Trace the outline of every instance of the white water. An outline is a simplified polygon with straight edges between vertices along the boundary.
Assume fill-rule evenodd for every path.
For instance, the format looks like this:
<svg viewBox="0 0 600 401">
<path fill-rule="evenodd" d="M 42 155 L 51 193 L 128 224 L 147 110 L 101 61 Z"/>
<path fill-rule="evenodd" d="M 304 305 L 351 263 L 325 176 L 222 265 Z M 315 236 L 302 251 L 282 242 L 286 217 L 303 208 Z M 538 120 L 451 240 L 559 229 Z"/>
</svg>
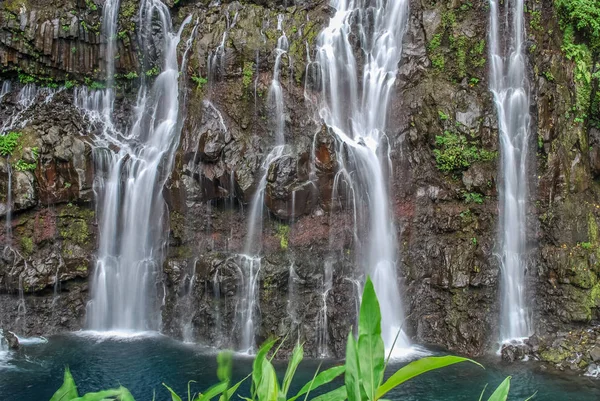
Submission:
<svg viewBox="0 0 600 401">
<path fill-rule="evenodd" d="M 7 157 L 6 169 L 7 167 L 7 181 L 8 179 L 6 202 L 5 230 L 5 237 L 6 241 L 5 245 L 11 248 L 12 244 L 12 209 L 13 205 L 12 198 L 12 167 L 8 161 Z"/>
<path fill-rule="evenodd" d="M 92 297 L 87 309 L 87 326 L 90 330 L 123 333 L 157 329 L 156 304 L 157 292 L 156 285 L 159 268 L 162 264 L 165 211 L 162 189 L 172 164 L 179 137 L 179 74 L 177 50 L 183 28 L 190 22 L 189 16 L 178 31 L 174 33 L 168 7 L 159 0 L 142 0 L 140 7 L 140 36 L 143 49 L 152 45 L 145 42 L 152 36 L 161 40 L 162 71 L 151 86 L 142 78 L 131 128 L 127 132 L 119 133 L 111 127 L 112 100 L 114 95 L 110 87 L 105 91 L 76 94 L 76 101 L 92 116 L 96 116 L 105 126 L 104 134 L 96 143 L 95 158 L 97 175 L 95 185 L 100 235 L 97 261 L 92 280 Z M 115 23 L 105 24 L 107 38 L 114 37 Z M 107 62 L 107 83 L 112 83 L 114 66 Z M 110 40 L 106 52 L 115 52 Z M 116 146 L 118 150 L 109 150 L 108 145 Z M 107 53 L 107 61 L 115 56 Z M 158 24 L 161 32 L 154 31 Z"/>
<path fill-rule="evenodd" d="M 525 35 L 524 30 L 524 0 L 512 0 L 504 4 L 504 12 L 502 16 L 498 0 L 490 0 L 490 86 L 497 109 L 501 154 L 502 179 L 500 189 L 500 239 L 502 248 L 500 257 L 501 267 L 501 289 L 502 293 L 501 310 L 500 341 L 504 342 L 529 336 L 531 332 L 529 314 L 526 302 L 525 276 L 526 272 L 526 239 L 528 184 L 527 186 L 528 168 L 527 164 L 530 120 L 529 109 L 530 103 L 523 43 Z M 506 25 L 507 33 L 500 29 Z"/>
<path fill-rule="evenodd" d="M 259 313 L 258 287 L 259 275 L 261 269 L 262 229 L 264 206 L 264 199 L 269 166 L 284 154 L 285 132 L 285 122 L 283 93 L 279 79 L 281 67 L 281 58 L 286 54 L 288 46 L 287 38 L 282 28 L 283 18 L 278 16 L 278 29 L 282 34 L 277 43 L 275 67 L 269 93 L 269 99 L 275 110 L 275 133 L 276 145 L 267 156 L 261 167 L 262 176 L 250 203 L 250 211 L 248 219 L 248 230 L 243 254 L 239 258 L 242 274 L 242 294 L 237 313 L 238 325 L 242 331 L 239 349 L 243 352 L 252 353 L 255 349 L 255 330 Z"/>
<path fill-rule="evenodd" d="M 0 100 L 9 93 L 10 93 L 11 89 L 11 81 L 7 80 L 5 81 L 3 81 L 2 86 L 0 90 Z"/>
<path fill-rule="evenodd" d="M 408 0 L 371 1 L 361 0 L 331 0 L 336 12 L 318 39 L 316 62 L 320 65 L 322 92 L 319 97 L 318 109 L 321 117 L 338 140 L 339 148 L 338 160 L 342 160 L 345 151 L 350 154 L 347 170 L 354 170 L 345 177 L 352 188 L 356 199 L 354 203 L 359 213 L 356 230 L 365 244 L 359 245 L 360 263 L 372 279 L 379 299 L 382 315 L 382 333 L 386 347 L 389 351 L 400 331 L 393 353 L 400 356 L 410 344 L 408 338 L 401 329 L 404 319 L 403 309 L 397 274 L 397 242 L 390 205 L 388 182 L 389 157 L 387 149 L 386 124 L 391 90 L 395 82 L 402 51 L 402 39 L 407 26 Z M 358 38 L 365 64 L 360 68 L 355 55 L 352 40 Z"/>
</svg>

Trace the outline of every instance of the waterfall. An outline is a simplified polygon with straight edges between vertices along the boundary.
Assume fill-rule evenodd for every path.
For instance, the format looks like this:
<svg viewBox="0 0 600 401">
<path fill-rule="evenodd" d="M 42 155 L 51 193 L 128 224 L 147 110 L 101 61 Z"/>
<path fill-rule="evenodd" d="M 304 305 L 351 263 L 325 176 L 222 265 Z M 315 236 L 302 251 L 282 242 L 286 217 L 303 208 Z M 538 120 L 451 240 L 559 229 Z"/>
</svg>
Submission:
<svg viewBox="0 0 600 401">
<path fill-rule="evenodd" d="M 251 353 L 255 348 L 255 328 L 257 323 L 258 295 L 258 284 L 262 261 L 260 255 L 262 248 L 262 227 L 264 207 L 264 200 L 269 166 L 284 155 L 285 144 L 285 124 L 284 103 L 282 90 L 279 80 L 281 65 L 281 59 L 287 51 L 288 41 L 282 27 L 283 17 L 278 16 L 278 30 L 282 32 L 275 49 L 276 59 L 269 95 L 270 101 L 273 105 L 275 110 L 275 135 L 276 145 L 266 157 L 261 167 L 262 175 L 256 191 L 251 200 L 248 221 L 248 229 L 243 254 L 239 256 L 242 274 L 242 296 L 238 310 L 238 325 L 242 331 L 240 350 Z"/>
<path fill-rule="evenodd" d="M 2 86 L 0 90 L 0 100 L 9 93 L 10 93 L 11 89 L 11 82 L 8 80 L 4 81 L 3 80 Z"/>
<path fill-rule="evenodd" d="M 500 200 L 501 288 L 502 294 L 500 336 L 501 342 L 526 337 L 531 334 L 528 309 L 525 301 L 526 247 L 528 179 L 528 148 L 530 119 L 529 112 L 530 103 L 525 60 L 523 52 L 524 30 L 524 0 L 512 0 L 505 4 L 505 15 L 500 15 L 498 0 L 490 0 L 490 89 L 493 94 L 497 110 L 501 155 L 502 180 L 500 188 Z M 508 27 L 506 32 L 500 30 L 500 25 Z"/>
<path fill-rule="evenodd" d="M 106 331 L 137 331 L 157 328 L 155 309 L 157 276 L 163 259 L 165 210 L 162 189 L 172 165 L 179 138 L 179 74 L 177 50 L 183 28 L 190 22 L 191 16 L 185 20 L 178 32 L 174 32 L 168 7 L 159 0 L 143 0 L 140 5 L 140 27 L 141 49 L 152 49 L 151 39 L 161 47 L 162 71 L 151 86 L 142 76 L 132 125 L 128 132 L 121 133 L 113 129 L 105 129 L 103 136 L 97 140 L 95 154 L 97 176 L 95 186 L 100 236 L 96 266 L 92 280 L 92 298 L 88 305 L 87 322 L 88 329 Z M 84 98 L 89 114 L 98 116 L 105 126 L 110 126 L 110 113 L 112 113 L 113 90 L 110 86 L 104 93 L 96 91 L 86 94 L 76 94 L 79 105 Z M 114 36 L 118 1 L 108 1 L 105 16 L 104 34 L 108 38 L 107 51 L 107 82 L 111 86 L 113 72 Z"/>
<path fill-rule="evenodd" d="M 386 347 L 390 351 L 397 335 L 398 339 L 394 351 L 395 356 L 409 346 L 409 341 L 402 328 L 404 320 L 402 303 L 397 274 L 397 240 L 390 204 L 388 180 L 390 160 L 388 149 L 389 145 L 385 131 L 391 90 L 395 82 L 402 51 L 402 39 L 408 23 L 408 0 L 331 0 L 335 12 L 328 25 L 318 37 L 316 63 L 320 67 L 321 91 L 317 105 L 320 116 L 338 141 L 338 160 L 349 159 L 343 167 L 347 183 L 353 190 L 358 217 L 354 227 L 364 244 L 358 244 L 359 263 L 372 278 L 380 303 L 382 315 L 382 333 Z M 360 64 L 354 53 L 355 39 L 361 49 Z"/>
<path fill-rule="evenodd" d="M 5 224 L 6 246 L 11 247 L 12 245 L 12 191 L 12 168 L 9 162 L 7 157 L 6 163 L 7 173 L 8 177 L 7 178 L 8 183 L 7 188 L 7 194 Z"/>
</svg>

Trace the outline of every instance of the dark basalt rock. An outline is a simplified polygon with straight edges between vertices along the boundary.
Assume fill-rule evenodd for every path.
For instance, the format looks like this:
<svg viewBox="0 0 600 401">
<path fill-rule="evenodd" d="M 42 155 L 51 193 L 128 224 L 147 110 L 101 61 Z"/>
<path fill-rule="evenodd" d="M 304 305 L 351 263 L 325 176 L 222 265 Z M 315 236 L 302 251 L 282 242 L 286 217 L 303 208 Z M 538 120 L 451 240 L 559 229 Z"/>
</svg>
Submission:
<svg viewBox="0 0 600 401">
<path fill-rule="evenodd" d="M 315 49 L 317 37 L 332 13 L 327 1 L 211 1 L 182 0 L 171 3 L 175 27 L 189 14 L 200 21 L 190 52 L 181 94 L 187 105 L 174 165 L 163 192 L 170 215 L 167 255 L 160 278 L 166 292 L 157 303 L 166 334 L 222 346 L 237 344 L 236 305 L 241 296 L 239 253 L 243 252 L 248 223 L 248 207 L 261 177 L 267 172 L 262 240 L 257 341 L 296 332 L 310 355 L 316 356 L 321 338 L 327 338 L 330 356 L 343 356 L 346 334 L 355 321 L 356 289 L 352 281 L 365 272 L 357 263 L 361 238 L 355 238 L 351 193 L 342 184 L 333 200 L 335 176 L 348 152 L 317 118 L 316 95 L 321 81 L 316 64 L 308 64 L 306 48 Z M 446 174 L 436 167 L 436 137 L 447 131 L 464 136 L 472 147 L 493 152 L 499 150 L 495 107 L 488 90 L 486 56 L 488 10 L 483 2 L 464 10 L 454 3 L 413 1 L 388 119 L 384 153 L 390 157 L 390 207 L 397 230 L 399 283 L 403 289 L 407 331 L 415 342 L 435 344 L 472 357 L 489 351 L 498 339 L 500 266 L 497 251 L 499 170 L 497 161 L 479 162 Z M 576 99 L 572 84 L 574 67 L 561 51 L 562 32 L 552 12 L 552 0 L 531 4 L 531 11 L 541 11 L 543 32 L 528 30 L 528 41 L 538 47 L 528 53 L 532 98 L 530 160 L 529 264 L 525 277 L 536 334 L 522 346 L 505 346 L 501 357 L 510 361 L 536 357 L 562 369 L 588 370 L 599 364 L 596 325 L 600 320 L 599 188 L 594 179 L 600 176 L 600 133 L 594 128 L 587 132 L 568 117 Z M 93 188 L 94 178 L 106 173 L 93 161 L 103 150 L 91 148 L 92 139 L 101 128 L 73 106 L 73 89 L 64 89 L 46 103 L 41 97 L 23 116 L 22 148 L 7 161 L 33 163 L 33 148 L 39 152 L 35 171 L 12 171 L 12 203 L 8 205 L 8 164 L 0 157 L 0 217 L 12 210 L 11 237 L 2 229 L 0 240 L 6 246 L 0 257 L 0 322 L 19 335 L 40 335 L 82 328 L 98 237 Z M 98 32 L 102 9 L 88 10 L 80 0 L 30 0 L 23 14 L 8 1 L 0 5 L 0 80 L 11 80 L 13 91 L 0 100 L 0 121 L 6 121 L 18 107 L 19 73 L 38 79 L 89 81 L 104 79 L 104 40 Z M 284 98 L 286 156 L 263 168 L 263 161 L 275 144 L 267 93 L 272 78 L 278 14 L 282 14 L 290 45 L 289 57 L 283 57 L 280 80 Z M 117 74 L 140 73 L 134 13 L 130 20 L 119 22 Z M 113 119 L 119 129 L 129 126 L 138 80 L 120 81 Z M 333 263 L 333 286 L 327 297 L 327 333 L 318 333 L 322 318 L 325 260 Z M 223 56 L 212 75 L 207 62 L 227 32 Z M 157 50 L 149 47 L 144 63 L 152 64 Z M 534 71 L 551 71 L 555 80 L 548 80 Z M 436 50 L 430 45 L 437 34 L 443 39 Z M 482 203 L 469 202 L 468 194 L 480 195 Z M 455 44 L 466 42 L 463 60 Z M 211 76 L 210 84 L 198 85 L 199 78 Z M 192 27 L 183 30 L 186 40 Z M 452 13 L 454 23 L 444 22 Z"/>
</svg>

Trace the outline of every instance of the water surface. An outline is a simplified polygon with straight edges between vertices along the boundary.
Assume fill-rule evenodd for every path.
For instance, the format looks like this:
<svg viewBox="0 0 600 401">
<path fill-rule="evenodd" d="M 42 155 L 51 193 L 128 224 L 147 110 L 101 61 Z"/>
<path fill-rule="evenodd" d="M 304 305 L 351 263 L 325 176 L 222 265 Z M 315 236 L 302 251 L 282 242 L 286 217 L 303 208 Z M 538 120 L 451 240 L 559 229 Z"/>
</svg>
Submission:
<svg viewBox="0 0 600 401">
<path fill-rule="evenodd" d="M 122 385 L 130 389 L 137 401 L 150 401 L 156 390 L 156 401 L 171 400 L 161 383 L 166 383 L 182 395 L 187 393 L 187 381 L 194 380 L 191 391 L 200 391 L 217 382 L 216 373 L 215 351 L 198 345 L 186 344 L 158 335 L 145 335 L 124 339 L 75 334 L 50 337 L 47 343 L 28 342 L 20 351 L 0 354 L 0 400 L 39 401 L 49 400 L 56 389 L 61 385 L 64 366 L 70 367 L 81 394 L 88 392 Z M 438 400 L 477 400 L 486 383 L 493 389 L 508 375 L 513 377 L 510 400 L 523 400 L 538 390 L 536 399 L 547 401 L 600 401 L 600 380 L 564 373 L 554 374 L 542 371 L 532 363 L 506 365 L 500 364 L 494 358 L 480 361 L 486 366 L 485 370 L 473 365 L 463 364 L 428 373 L 407 383 L 386 398 L 393 400 L 423 401 Z M 304 383 L 311 379 L 321 361 L 309 360 L 302 363 L 290 392 L 294 395 Z M 234 362 L 234 377 L 243 378 L 251 369 L 251 359 L 239 355 Z M 286 366 L 279 362 L 276 366 L 282 375 Z M 330 385 L 329 390 L 341 385 L 341 381 Z M 326 361 L 323 365 L 332 366 L 336 361 Z M 248 392 L 247 386 L 241 391 Z"/>
</svg>

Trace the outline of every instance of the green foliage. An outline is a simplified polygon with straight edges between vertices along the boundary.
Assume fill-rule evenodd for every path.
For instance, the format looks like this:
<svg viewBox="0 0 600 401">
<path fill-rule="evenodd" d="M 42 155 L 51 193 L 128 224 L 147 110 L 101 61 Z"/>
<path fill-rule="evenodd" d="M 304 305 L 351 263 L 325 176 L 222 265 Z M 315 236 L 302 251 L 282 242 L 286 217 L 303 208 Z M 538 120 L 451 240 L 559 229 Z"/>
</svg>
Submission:
<svg viewBox="0 0 600 401">
<path fill-rule="evenodd" d="M 77 388 L 74 380 L 69 369 L 65 368 L 64 376 L 62 385 L 56 392 L 53 396 L 50 401 L 66 401 L 73 400 L 78 398 Z"/>
<path fill-rule="evenodd" d="M 436 140 L 435 144 L 437 148 L 433 151 L 436 161 L 438 169 L 444 172 L 449 172 L 465 170 L 474 162 L 495 160 L 497 153 L 478 148 L 475 144 L 467 140 L 466 136 L 450 131 L 446 130 L 442 135 L 436 136 Z"/>
<path fill-rule="evenodd" d="M 19 160 L 18 160 L 14 167 L 16 171 L 22 171 L 20 172 L 27 171 L 32 171 L 36 169 L 37 165 L 37 163 L 28 163 L 22 159 L 21 159 Z"/>
<path fill-rule="evenodd" d="M 289 241 L 289 235 L 290 229 L 288 225 L 283 224 L 279 224 L 277 228 L 277 236 L 279 237 L 280 241 L 280 245 L 281 249 L 286 250 L 288 249 Z"/>
<path fill-rule="evenodd" d="M 464 193 L 463 196 L 466 203 L 470 203 L 483 204 L 484 200 L 483 195 L 482 195 L 478 193 L 474 193 L 470 192 L 472 193 Z"/>
<path fill-rule="evenodd" d="M 250 377 L 252 381 L 249 398 L 238 395 L 241 399 L 248 401 L 295 401 L 302 397 L 306 401 L 312 391 L 344 375 L 344 385 L 325 394 L 311 398 L 315 401 L 373 401 L 382 400 L 385 395 L 405 382 L 422 374 L 451 365 L 464 362 L 470 362 L 480 366 L 477 362 L 457 356 L 427 357 L 410 363 L 395 372 L 384 383 L 384 376 L 387 365 L 383 341 L 381 334 L 381 313 L 373 284 L 368 277 L 365 285 L 360 308 L 358 327 L 358 341 L 350 330 L 347 344 L 345 365 L 333 367 L 322 372 L 316 371 L 312 379 L 307 383 L 293 396 L 288 398 L 288 393 L 296 371 L 303 358 L 303 348 L 300 343 L 294 348 L 282 382 L 280 384 L 271 360 L 277 355 L 278 348 L 269 359 L 267 356 L 278 340 L 267 341 L 258 351 L 254 360 L 252 371 L 247 377 L 231 387 L 231 353 L 221 353 L 217 358 L 218 363 L 217 374 L 219 381 L 203 393 L 192 395 L 188 384 L 188 401 L 208 401 L 214 399 L 221 401 L 230 401 L 241 384 Z M 54 396 L 51 401 L 94 401 L 106 400 L 135 401 L 124 387 L 88 394 L 79 399 L 75 383 L 67 368 L 64 383 Z M 507 378 L 487 401 L 503 401 L 507 399 L 511 378 Z M 163 384 L 170 394 L 172 401 L 182 401 L 181 397 L 171 388 Z"/>
<path fill-rule="evenodd" d="M 580 244 L 581 246 L 581 248 L 588 250 L 592 249 L 593 246 L 592 245 L 590 242 L 584 242 Z"/>
<path fill-rule="evenodd" d="M 441 110 L 438 110 L 438 113 L 440 120 L 445 121 L 449 119 L 450 117 L 450 116 Z"/>
<path fill-rule="evenodd" d="M 243 71 L 242 70 L 243 81 L 243 85 L 246 90 L 249 87 L 252 82 L 252 78 L 254 74 L 254 63 L 252 62 L 244 62 Z"/>
<path fill-rule="evenodd" d="M 530 28 L 536 31 L 542 31 L 543 29 L 541 23 L 541 12 L 539 11 L 531 11 L 530 14 Z"/>
<path fill-rule="evenodd" d="M 197 76 L 195 75 L 191 77 L 192 81 L 196 83 L 197 85 L 197 89 L 202 90 L 205 84 L 206 85 L 208 82 L 209 81 L 205 78 L 201 76 Z"/>
<path fill-rule="evenodd" d="M 562 49 L 568 59 L 573 61 L 575 65 L 574 75 L 576 87 L 576 109 L 575 122 L 584 122 L 589 116 L 591 124 L 600 127 L 600 91 L 593 91 L 594 84 L 600 78 L 600 74 L 593 72 L 598 70 L 600 47 L 600 3 L 596 0 L 554 0 L 554 4 L 560 19 L 560 24 L 564 34 Z"/>
<path fill-rule="evenodd" d="M 0 155 L 5 156 L 11 156 L 18 144 L 21 133 L 12 131 L 4 135 L 0 136 Z"/>
<path fill-rule="evenodd" d="M 443 36 L 441 33 L 439 33 L 434 35 L 428 45 L 428 50 L 432 52 L 436 51 L 441 45 Z"/>
<path fill-rule="evenodd" d="M 76 85 L 76 81 L 66 80 L 64 84 L 64 85 L 66 89 L 70 89 L 72 88 Z"/>
<path fill-rule="evenodd" d="M 128 79 L 126 80 L 130 80 L 137 79 L 139 77 L 137 73 L 138 72 L 133 71 L 128 73 L 124 75 L 123 74 L 123 78 Z"/>
<path fill-rule="evenodd" d="M 543 74 L 546 79 L 551 82 L 554 82 L 555 80 L 555 78 L 551 71 L 545 71 Z"/>
<path fill-rule="evenodd" d="M 554 0 L 555 6 L 563 22 L 569 24 L 583 35 L 590 43 L 593 50 L 599 50 L 600 44 L 600 3 L 596 0 Z"/>
<path fill-rule="evenodd" d="M 151 77 L 158 76 L 160 73 L 159 67 L 155 66 L 145 72 L 145 74 L 147 77 Z"/>
<path fill-rule="evenodd" d="M 89 10 L 95 11 L 97 10 L 97 6 L 94 2 L 93 0 L 85 0 L 86 6 Z"/>
<path fill-rule="evenodd" d="M 445 57 L 442 55 L 435 55 L 431 57 L 432 66 L 438 70 L 441 71 L 443 71 L 445 66 Z"/>
<path fill-rule="evenodd" d="M 471 77 L 469 81 L 469 86 L 473 87 L 477 85 L 480 81 L 479 79 L 475 77 Z"/>
<path fill-rule="evenodd" d="M 18 76 L 19 82 L 23 84 L 26 84 L 35 83 L 36 81 L 35 77 L 32 76 L 27 74 L 21 73 L 19 73 Z"/>
</svg>

